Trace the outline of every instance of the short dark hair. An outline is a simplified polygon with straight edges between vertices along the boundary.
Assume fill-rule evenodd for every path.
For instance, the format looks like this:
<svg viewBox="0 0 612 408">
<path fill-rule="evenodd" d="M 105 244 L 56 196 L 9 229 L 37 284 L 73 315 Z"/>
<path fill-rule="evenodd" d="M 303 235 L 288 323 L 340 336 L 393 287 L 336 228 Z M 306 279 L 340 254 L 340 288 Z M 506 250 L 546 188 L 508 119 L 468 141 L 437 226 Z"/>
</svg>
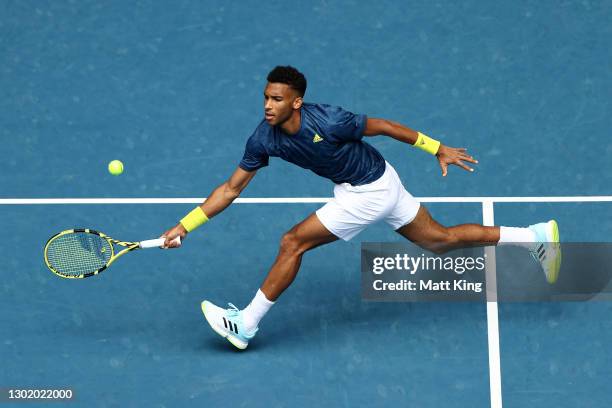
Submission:
<svg viewBox="0 0 612 408">
<path fill-rule="evenodd" d="M 295 68 L 291 66 L 277 66 L 267 75 L 267 81 L 271 83 L 283 83 L 289 85 L 293 89 L 297 91 L 302 98 L 305 94 L 307 86 L 307 82 L 305 76 Z"/>
</svg>

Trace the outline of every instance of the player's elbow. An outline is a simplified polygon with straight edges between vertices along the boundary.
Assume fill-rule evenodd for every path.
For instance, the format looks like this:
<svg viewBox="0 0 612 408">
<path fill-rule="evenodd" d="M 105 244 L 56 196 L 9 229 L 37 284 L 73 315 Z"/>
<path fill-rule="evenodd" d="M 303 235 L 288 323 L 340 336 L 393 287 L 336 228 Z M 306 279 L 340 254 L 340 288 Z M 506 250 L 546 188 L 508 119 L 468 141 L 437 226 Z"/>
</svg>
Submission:
<svg viewBox="0 0 612 408">
<path fill-rule="evenodd" d="M 233 201 L 237 198 L 238 198 L 242 190 L 238 188 L 229 184 L 230 183 L 226 183 L 222 186 L 222 190 L 223 196 L 226 200 Z"/>
</svg>

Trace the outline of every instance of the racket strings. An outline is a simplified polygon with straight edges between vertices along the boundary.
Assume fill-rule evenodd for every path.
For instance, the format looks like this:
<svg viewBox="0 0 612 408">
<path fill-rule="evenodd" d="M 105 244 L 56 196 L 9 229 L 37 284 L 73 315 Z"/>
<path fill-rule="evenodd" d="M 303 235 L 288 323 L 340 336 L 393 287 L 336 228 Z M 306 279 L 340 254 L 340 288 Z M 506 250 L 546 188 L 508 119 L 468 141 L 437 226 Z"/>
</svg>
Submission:
<svg viewBox="0 0 612 408">
<path fill-rule="evenodd" d="M 112 255 L 112 248 L 110 243 L 105 239 L 97 235 L 83 232 L 76 232 L 59 236 L 53 239 L 49 244 L 46 254 L 49 264 L 59 273 L 68 276 L 78 276 L 95 272 L 104 267 L 109 261 Z"/>
</svg>

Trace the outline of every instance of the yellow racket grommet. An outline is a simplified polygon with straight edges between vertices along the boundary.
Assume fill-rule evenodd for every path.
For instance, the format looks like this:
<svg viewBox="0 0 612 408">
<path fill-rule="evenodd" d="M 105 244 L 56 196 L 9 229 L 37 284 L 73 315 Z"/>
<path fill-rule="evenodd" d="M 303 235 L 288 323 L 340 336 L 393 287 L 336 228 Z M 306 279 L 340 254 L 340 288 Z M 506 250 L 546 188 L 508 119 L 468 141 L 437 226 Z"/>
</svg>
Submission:
<svg viewBox="0 0 612 408">
<path fill-rule="evenodd" d="M 189 232 L 194 230 L 208 221 L 209 219 L 202 209 L 202 208 L 198 206 L 189 213 L 183 218 L 180 220 L 180 224 Z"/>
</svg>

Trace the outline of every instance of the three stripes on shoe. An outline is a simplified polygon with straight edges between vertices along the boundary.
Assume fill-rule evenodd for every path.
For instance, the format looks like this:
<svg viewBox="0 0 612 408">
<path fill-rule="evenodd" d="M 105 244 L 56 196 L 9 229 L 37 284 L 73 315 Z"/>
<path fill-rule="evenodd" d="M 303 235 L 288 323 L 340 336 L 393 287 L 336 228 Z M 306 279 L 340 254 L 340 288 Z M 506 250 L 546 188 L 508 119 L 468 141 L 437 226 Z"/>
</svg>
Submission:
<svg viewBox="0 0 612 408">
<path fill-rule="evenodd" d="M 537 249 L 537 254 L 540 260 L 542 260 L 546 257 L 545 256 L 544 244 L 540 244 Z"/>
<path fill-rule="evenodd" d="M 230 330 L 234 332 L 236 334 L 238 334 L 238 328 L 236 324 L 228 320 L 224 317 L 223 316 L 223 320 L 225 328 Z"/>
</svg>

